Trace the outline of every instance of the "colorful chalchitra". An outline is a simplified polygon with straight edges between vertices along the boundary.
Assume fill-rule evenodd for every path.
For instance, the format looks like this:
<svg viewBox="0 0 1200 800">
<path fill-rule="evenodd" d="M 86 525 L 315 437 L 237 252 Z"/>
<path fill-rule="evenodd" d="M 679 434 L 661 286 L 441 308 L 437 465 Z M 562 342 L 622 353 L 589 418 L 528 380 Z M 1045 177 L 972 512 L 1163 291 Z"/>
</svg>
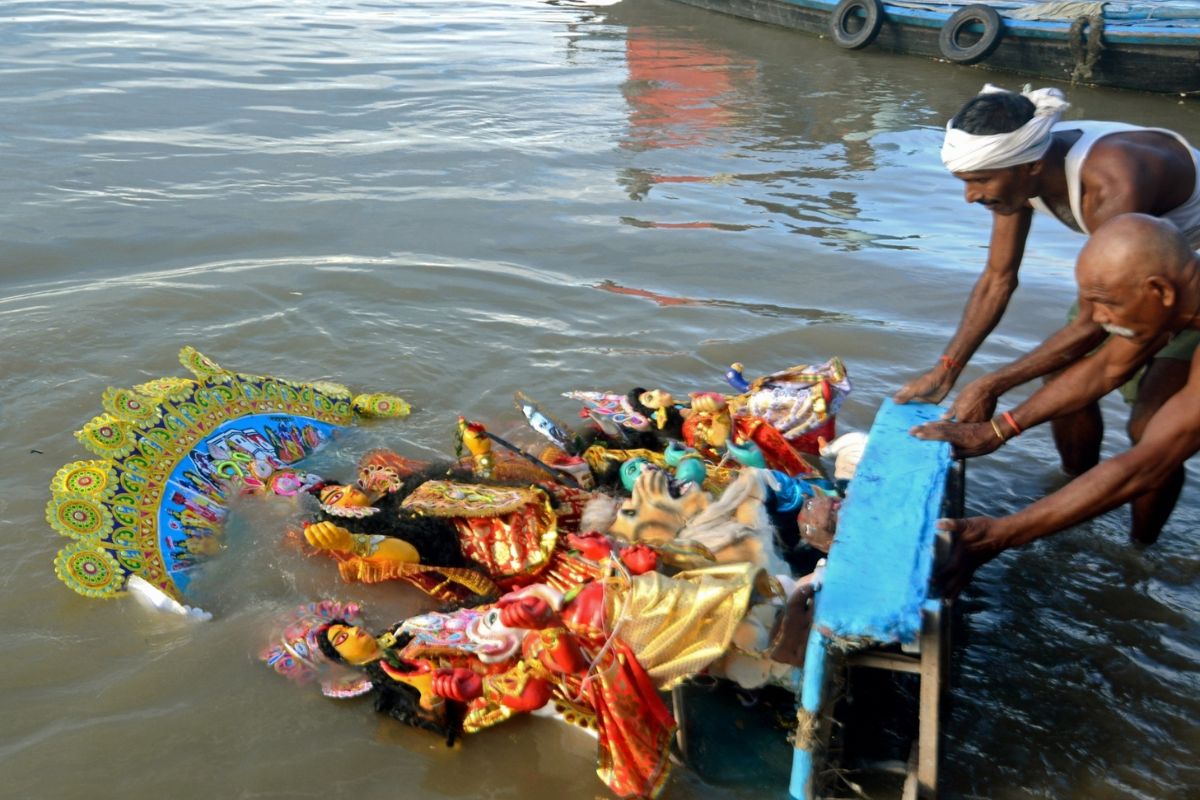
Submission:
<svg viewBox="0 0 1200 800">
<path fill-rule="evenodd" d="M 241 491 L 300 492 L 311 486 L 316 477 L 290 468 L 323 445 L 337 431 L 365 417 L 399 418 L 409 414 L 409 405 L 399 397 L 385 394 L 354 394 L 346 387 L 330 382 L 305 383 L 229 371 L 190 347 L 183 347 L 178 358 L 194 377 L 163 377 L 123 389 L 109 388 L 102 397 L 104 412 L 78 430 L 75 437 L 98 458 L 66 464 L 53 477 L 46 517 L 52 527 L 73 542 L 60 550 L 54 562 L 57 576 L 73 590 L 88 597 L 109 598 L 122 594 L 129 576 L 137 575 L 178 601 L 188 586 L 190 569 L 217 550 L 230 495 Z"/>
</svg>

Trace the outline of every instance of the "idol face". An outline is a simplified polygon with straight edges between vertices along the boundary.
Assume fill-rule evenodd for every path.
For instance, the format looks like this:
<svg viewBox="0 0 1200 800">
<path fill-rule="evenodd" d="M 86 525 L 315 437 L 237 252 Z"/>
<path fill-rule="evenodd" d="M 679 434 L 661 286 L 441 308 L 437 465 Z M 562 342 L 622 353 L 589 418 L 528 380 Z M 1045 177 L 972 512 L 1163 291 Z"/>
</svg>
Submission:
<svg viewBox="0 0 1200 800">
<path fill-rule="evenodd" d="M 640 393 L 638 400 L 645 406 L 652 409 L 668 408 L 673 405 L 674 401 L 672 395 L 665 391 L 660 389 L 654 389 Z"/>
<path fill-rule="evenodd" d="M 652 466 L 650 462 L 646 459 L 641 457 L 636 457 L 623 462 L 619 470 L 621 479 L 626 488 L 631 492 L 638 476 L 646 469 Z"/>
<path fill-rule="evenodd" d="M 508 627 L 502 622 L 499 608 L 493 607 L 469 623 L 466 630 L 467 637 L 476 645 L 475 655 L 484 663 L 495 663 L 509 659 L 516 655 L 520 650 L 525 631 Z"/>
<path fill-rule="evenodd" d="M 379 658 L 380 654 L 379 645 L 375 638 L 359 627 L 340 624 L 334 624 L 329 627 L 325 634 L 332 646 L 345 661 L 352 665 L 361 666 Z"/>
<path fill-rule="evenodd" d="M 371 499 L 360 489 L 351 485 L 332 485 L 320 490 L 319 497 L 322 504 L 334 508 L 359 508 L 371 506 Z"/>
</svg>

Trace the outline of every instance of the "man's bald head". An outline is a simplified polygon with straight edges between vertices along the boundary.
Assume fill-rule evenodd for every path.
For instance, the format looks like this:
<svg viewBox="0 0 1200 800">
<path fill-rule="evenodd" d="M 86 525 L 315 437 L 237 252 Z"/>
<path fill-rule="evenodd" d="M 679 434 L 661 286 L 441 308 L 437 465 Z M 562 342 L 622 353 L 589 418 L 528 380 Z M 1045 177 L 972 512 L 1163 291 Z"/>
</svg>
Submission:
<svg viewBox="0 0 1200 800">
<path fill-rule="evenodd" d="M 1114 217 L 1094 231 L 1079 255 L 1076 270 L 1077 277 L 1082 285 L 1085 276 L 1112 285 L 1134 285 L 1154 275 L 1160 275 L 1175 280 L 1188 277 L 1194 267 L 1195 255 L 1183 235 L 1175 225 L 1163 219 L 1143 214 L 1130 213 Z"/>
<path fill-rule="evenodd" d="M 1131 213 L 1112 218 L 1095 231 L 1081 252 L 1076 265 L 1076 276 L 1081 298 L 1094 304 L 1094 320 L 1113 333 L 1131 338 L 1148 338 L 1189 325 L 1200 308 L 1200 274 L 1195 255 L 1180 231 L 1171 222 L 1148 215 Z"/>
</svg>

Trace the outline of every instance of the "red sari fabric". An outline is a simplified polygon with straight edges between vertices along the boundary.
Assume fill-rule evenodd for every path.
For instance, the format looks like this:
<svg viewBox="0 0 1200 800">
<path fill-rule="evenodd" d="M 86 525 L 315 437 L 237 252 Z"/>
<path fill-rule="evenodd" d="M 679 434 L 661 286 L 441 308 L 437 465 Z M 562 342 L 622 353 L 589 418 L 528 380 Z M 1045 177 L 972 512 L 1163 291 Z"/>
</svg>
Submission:
<svg viewBox="0 0 1200 800">
<path fill-rule="evenodd" d="M 599 581 L 587 584 L 562 612 L 563 621 L 583 645 L 584 652 L 598 661 L 584 680 L 583 694 L 595 714 L 599 740 L 598 776 L 620 797 L 657 797 L 669 776 L 669 752 L 677 723 L 630 647 L 617 638 L 608 639 L 609 622 L 605 615 L 605 584 Z"/>
<path fill-rule="evenodd" d="M 596 714 L 599 742 L 598 775 L 618 797 L 655 797 L 662 791 L 670 772 L 669 753 L 677 723 L 628 645 L 614 639 L 587 682 L 585 691 Z"/>
</svg>

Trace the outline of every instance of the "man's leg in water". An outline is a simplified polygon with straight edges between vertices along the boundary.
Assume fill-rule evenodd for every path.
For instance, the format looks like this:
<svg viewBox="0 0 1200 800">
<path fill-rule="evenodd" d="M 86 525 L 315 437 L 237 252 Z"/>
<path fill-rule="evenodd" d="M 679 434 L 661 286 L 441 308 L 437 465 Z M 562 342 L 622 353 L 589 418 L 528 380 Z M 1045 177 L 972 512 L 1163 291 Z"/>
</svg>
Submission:
<svg viewBox="0 0 1200 800">
<path fill-rule="evenodd" d="M 1104 429 L 1098 401 L 1070 414 L 1051 420 L 1051 430 L 1064 472 L 1073 478 L 1098 465 Z M 1068 310 L 1067 322 L 1075 320 L 1079 314 L 1078 301 Z M 1048 382 L 1060 373 L 1055 373 L 1047 377 Z"/>
<path fill-rule="evenodd" d="M 1051 428 L 1055 444 L 1059 453 L 1064 472 L 1073 477 L 1080 475 L 1098 464 L 1103 434 L 1103 421 L 1098 403 L 1093 403 L 1075 412 L 1051 420 Z"/>
<path fill-rule="evenodd" d="M 1137 399 L 1133 405 L 1127 430 L 1132 442 L 1136 444 L 1140 439 L 1150 419 L 1169 398 L 1186 384 L 1191 362 L 1174 358 L 1158 358 L 1151 362 L 1140 384 Z M 1176 503 L 1184 481 L 1184 468 L 1182 464 L 1156 488 L 1134 499 L 1131 504 L 1132 517 L 1130 535 L 1134 541 L 1144 544 L 1151 544 L 1155 542 Z"/>
</svg>

